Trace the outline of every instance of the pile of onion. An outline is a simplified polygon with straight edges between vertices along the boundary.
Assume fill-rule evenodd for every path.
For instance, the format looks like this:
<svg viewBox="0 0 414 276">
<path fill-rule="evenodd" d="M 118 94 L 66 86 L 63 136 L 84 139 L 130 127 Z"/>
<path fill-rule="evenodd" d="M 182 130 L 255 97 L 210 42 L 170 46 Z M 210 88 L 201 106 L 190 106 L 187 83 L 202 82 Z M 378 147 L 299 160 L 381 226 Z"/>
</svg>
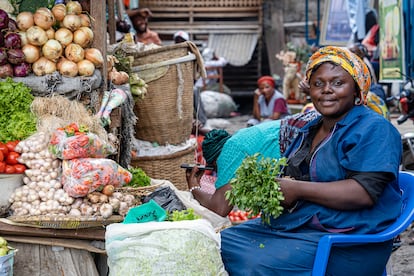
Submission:
<svg viewBox="0 0 414 276">
<path fill-rule="evenodd" d="M 15 20 L 10 17 L 6 11 L 0 9 L 0 78 L 15 77 L 23 77 L 28 75 L 30 71 L 30 66 L 25 60 L 25 55 L 22 49 L 22 40 L 20 35 L 18 32 L 18 24 Z"/>
<path fill-rule="evenodd" d="M 82 9 L 81 4 L 77 1 L 67 1 L 66 4 L 56 4 L 52 9 L 44 8 L 37 9 L 35 13 L 25 12 L 19 13 L 16 18 L 18 31 L 22 39 L 22 48 L 25 58 L 25 62 L 32 65 L 31 66 L 35 75 L 40 76 L 58 71 L 62 75 L 71 77 L 80 76 L 92 76 L 96 68 L 100 68 L 103 64 L 104 59 L 102 53 L 97 49 L 91 47 L 94 38 L 94 34 L 91 28 L 91 23 L 89 15 L 82 13 Z M 0 59 L 2 54 L 0 50 Z"/>
</svg>

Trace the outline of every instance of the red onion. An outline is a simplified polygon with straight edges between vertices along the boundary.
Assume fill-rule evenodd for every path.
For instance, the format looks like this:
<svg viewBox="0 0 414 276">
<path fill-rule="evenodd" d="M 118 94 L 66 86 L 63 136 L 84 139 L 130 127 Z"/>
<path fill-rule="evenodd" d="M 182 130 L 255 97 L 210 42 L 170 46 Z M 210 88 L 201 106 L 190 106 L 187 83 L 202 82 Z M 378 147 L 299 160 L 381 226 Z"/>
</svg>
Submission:
<svg viewBox="0 0 414 276">
<path fill-rule="evenodd" d="M 4 64 L 8 63 L 7 50 L 4 48 L 0 48 L 0 65 L 4 65 Z"/>
<path fill-rule="evenodd" d="M 2 32 L 0 32 L 0 47 L 4 47 L 4 33 Z"/>
<path fill-rule="evenodd" d="M 9 19 L 8 26 L 8 30 L 12 32 L 17 31 L 18 29 L 17 23 L 14 19 L 10 18 Z"/>
<path fill-rule="evenodd" d="M 8 64 L 0 65 L 0 78 L 14 77 L 13 76 L 13 68 L 11 64 L 7 63 Z"/>
<path fill-rule="evenodd" d="M 8 59 L 9 63 L 16 65 L 21 63 L 24 62 L 25 57 L 24 52 L 20 49 L 9 49 L 7 52 Z"/>
<path fill-rule="evenodd" d="M 2 30 L 8 28 L 9 17 L 6 11 L 5 11 L 1 9 L 0 10 L 0 30 Z"/>
<path fill-rule="evenodd" d="M 20 36 L 16 33 L 10 32 L 11 33 L 7 33 L 4 38 L 4 45 L 5 47 L 10 49 L 21 48 L 21 40 Z"/>
<path fill-rule="evenodd" d="M 23 77 L 27 76 L 30 72 L 31 68 L 29 64 L 25 62 L 22 63 L 17 65 L 16 64 L 13 68 L 13 72 L 14 76 L 19 77 Z"/>
</svg>

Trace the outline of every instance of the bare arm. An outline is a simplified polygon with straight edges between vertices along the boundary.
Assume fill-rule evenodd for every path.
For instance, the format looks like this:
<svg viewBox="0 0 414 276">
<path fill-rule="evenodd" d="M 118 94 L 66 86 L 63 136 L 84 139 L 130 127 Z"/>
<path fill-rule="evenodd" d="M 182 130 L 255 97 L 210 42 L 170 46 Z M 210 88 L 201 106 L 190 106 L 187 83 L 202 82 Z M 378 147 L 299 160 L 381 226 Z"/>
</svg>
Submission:
<svg viewBox="0 0 414 276">
<path fill-rule="evenodd" d="M 366 190 L 356 181 L 352 179 L 348 179 L 331 182 L 312 182 L 302 181 L 286 178 L 279 178 L 278 180 L 285 198 L 283 205 L 286 207 L 290 207 L 294 205 L 297 200 L 304 200 L 319 204 L 331 208 L 341 210 L 354 210 L 364 208 L 371 207 L 374 203 Z"/>
<path fill-rule="evenodd" d="M 222 187 L 216 190 L 212 195 L 204 192 L 198 189 L 192 190 L 193 197 L 203 206 L 218 214 L 219 215 L 224 217 L 228 215 L 233 208 L 228 202 L 225 198 L 225 192 L 231 189 L 230 184 L 227 184 Z M 189 188 L 197 186 L 200 186 L 200 179 L 204 172 L 203 171 L 199 171 L 197 167 L 195 167 L 191 170 L 187 170 L 186 173 L 187 183 Z"/>
<path fill-rule="evenodd" d="M 260 110 L 258 102 L 258 99 L 261 93 L 259 89 L 257 89 L 254 91 L 253 106 L 253 117 L 259 120 L 260 120 Z"/>
</svg>

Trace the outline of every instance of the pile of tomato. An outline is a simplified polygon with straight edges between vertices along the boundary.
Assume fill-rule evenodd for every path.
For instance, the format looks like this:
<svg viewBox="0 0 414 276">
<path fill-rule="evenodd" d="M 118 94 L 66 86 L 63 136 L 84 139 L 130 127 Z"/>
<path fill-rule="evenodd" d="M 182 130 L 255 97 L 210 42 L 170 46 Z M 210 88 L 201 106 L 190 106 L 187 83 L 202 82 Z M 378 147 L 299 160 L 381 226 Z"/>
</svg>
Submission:
<svg viewBox="0 0 414 276">
<path fill-rule="evenodd" d="M 10 142 L 2 143 L 0 141 L 0 173 L 11 174 L 19 174 L 23 173 L 26 169 L 25 165 L 18 162 L 18 158 L 20 157 L 20 153 L 19 153 L 14 150 L 19 141 L 8 141 Z"/>
<path fill-rule="evenodd" d="M 259 214 L 255 216 L 250 216 L 249 218 L 250 212 L 239 210 L 232 210 L 229 214 L 228 216 L 231 222 L 234 223 L 238 223 L 246 221 L 250 219 L 252 219 L 256 218 L 260 216 L 260 214 Z"/>
</svg>

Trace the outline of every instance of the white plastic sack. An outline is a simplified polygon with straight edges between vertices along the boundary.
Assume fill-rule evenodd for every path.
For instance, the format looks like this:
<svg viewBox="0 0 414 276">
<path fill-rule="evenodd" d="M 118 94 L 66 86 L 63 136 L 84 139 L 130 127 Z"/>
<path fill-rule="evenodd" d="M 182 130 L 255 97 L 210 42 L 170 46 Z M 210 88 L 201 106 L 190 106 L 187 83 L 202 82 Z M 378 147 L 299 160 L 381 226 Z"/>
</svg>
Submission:
<svg viewBox="0 0 414 276">
<path fill-rule="evenodd" d="M 194 220 L 171 222 L 151 222 L 135 224 L 128 224 L 116 223 L 108 225 L 106 229 L 105 244 L 108 257 L 108 263 L 109 271 L 111 276 L 161 275 L 228 275 L 224 268 L 220 253 L 220 238 L 219 234 L 215 232 L 211 224 L 206 220 L 202 219 Z"/>
<path fill-rule="evenodd" d="M 227 95 L 228 94 L 212 91 L 204 91 L 200 93 L 201 101 L 203 105 L 207 118 L 226 118 L 230 116 L 230 113 L 236 111 L 237 107 L 231 96 Z"/>
</svg>

